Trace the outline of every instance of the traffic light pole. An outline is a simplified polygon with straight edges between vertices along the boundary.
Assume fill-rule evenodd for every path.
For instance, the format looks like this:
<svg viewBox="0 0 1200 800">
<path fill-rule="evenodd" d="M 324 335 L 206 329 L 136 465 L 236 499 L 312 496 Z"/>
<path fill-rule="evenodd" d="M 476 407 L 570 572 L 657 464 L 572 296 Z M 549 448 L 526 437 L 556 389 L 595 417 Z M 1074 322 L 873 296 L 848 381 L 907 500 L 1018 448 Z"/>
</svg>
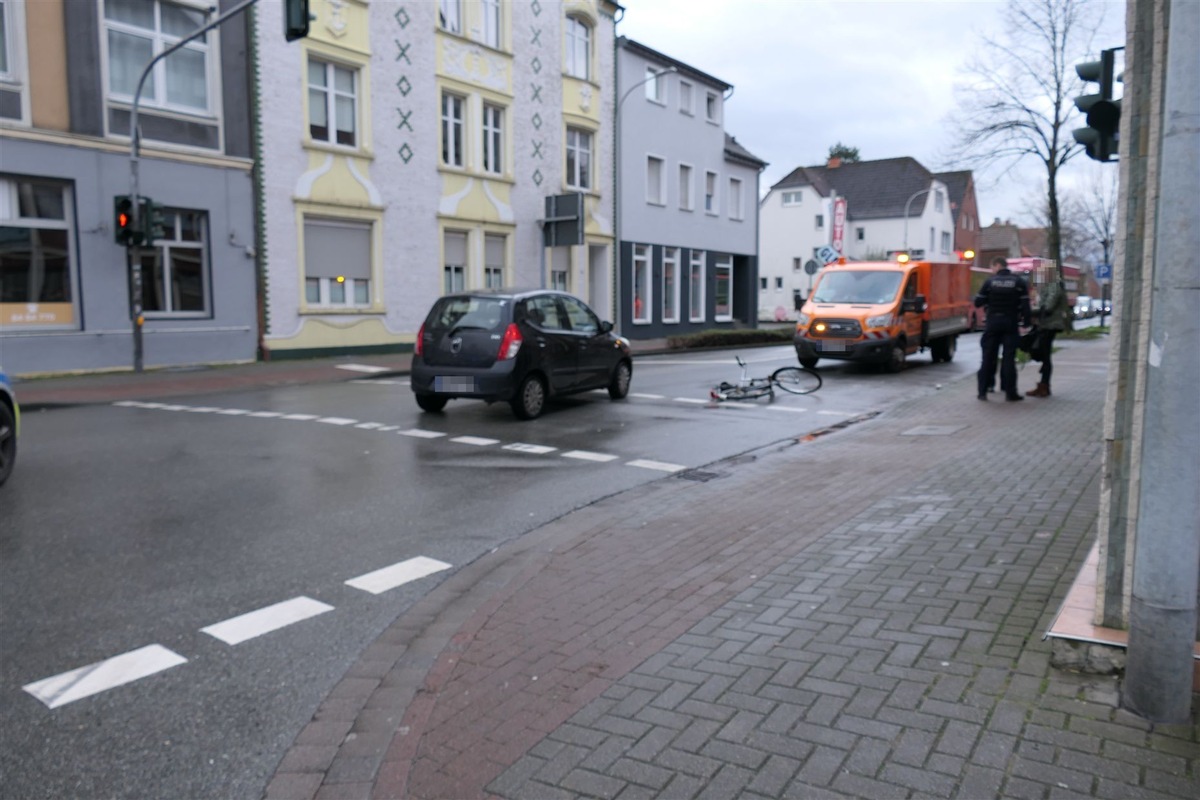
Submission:
<svg viewBox="0 0 1200 800">
<path fill-rule="evenodd" d="M 138 126 L 138 112 L 142 90 L 147 79 L 156 64 L 195 39 L 213 29 L 258 2 L 258 0 L 245 0 L 193 32 L 152 58 L 144 68 L 138 82 L 131 107 L 129 132 L 131 141 L 130 162 L 130 195 L 132 199 L 132 225 L 135 230 L 142 230 L 143 224 L 139 188 L 140 130 Z M 143 342 L 142 338 L 144 318 L 142 303 L 142 262 L 140 245 L 134 244 L 127 248 L 130 276 L 131 306 L 133 346 L 133 370 L 138 373 L 143 372 Z"/>
</svg>

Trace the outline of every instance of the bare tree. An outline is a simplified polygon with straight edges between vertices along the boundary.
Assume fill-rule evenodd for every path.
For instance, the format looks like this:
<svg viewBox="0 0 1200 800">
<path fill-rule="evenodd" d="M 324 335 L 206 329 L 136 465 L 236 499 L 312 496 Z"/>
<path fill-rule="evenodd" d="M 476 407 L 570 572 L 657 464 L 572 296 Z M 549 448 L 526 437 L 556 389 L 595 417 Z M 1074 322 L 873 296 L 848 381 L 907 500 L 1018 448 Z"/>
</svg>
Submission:
<svg viewBox="0 0 1200 800">
<path fill-rule="evenodd" d="M 1062 257 L 1058 180 L 1059 170 L 1082 149 L 1073 142 L 1068 125 L 1075 112 L 1072 99 L 1081 92 L 1082 83 L 1074 72 L 1074 64 L 1083 59 L 1102 20 L 1102 9 L 1088 0 L 1010 0 L 1004 14 L 1006 28 L 1002 41 L 983 36 L 976 58 L 964 68 L 964 81 L 955 89 L 960 99 L 957 114 L 957 160 L 976 169 L 999 166 L 1003 175 L 1025 159 L 1035 158 L 1045 166 L 1047 181 L 1048 250 L 1061 269 Z"/>
<path fill-rule="evenodd" d="M 1102 250 L 1102 263 L 1110 263 L 1111 249 L 1115 239 L 1119 188 L 1119 174 L 1117 170 L 1094 170 L 1079 190 L 1070 193 L 1064 202 L 1064 215 L 1070 219 L 1072 226 L 1078 229 L 1079 233 L 1091 246 L 1091 252 L 1095 253 L 1095 246 L 1099 245 Z"/>
</svg>

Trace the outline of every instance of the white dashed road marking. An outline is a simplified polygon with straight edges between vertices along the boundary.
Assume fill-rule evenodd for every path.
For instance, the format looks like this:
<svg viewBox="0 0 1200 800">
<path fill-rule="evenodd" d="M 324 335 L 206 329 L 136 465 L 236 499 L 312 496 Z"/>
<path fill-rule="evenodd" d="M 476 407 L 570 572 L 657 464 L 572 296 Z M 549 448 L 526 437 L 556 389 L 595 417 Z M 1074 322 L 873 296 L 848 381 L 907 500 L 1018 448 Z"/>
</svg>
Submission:
<svg viewBox="0 0 1200 800">
<path fill-rule="evenodd" d="M 644 393 L 629 393 L 630 398 L 631 397 L 643 399 L 652 399 L 656 400 L 665 399 L 664 395 Z"/>
<path fill-rule="evenodd" d="M 126 684 L 184 663 L 188 660 L 160 645 L 154 644 L 26 685 L 22 688 L 52 709 L 77 700 Z"/>
<path fill-rule="evenodd" d="M 229 644 L 234 645 L 332 610 L 333 606 L 305 597 L 299 597 L 247 613 L 201 629 L 201 632 L 206 633 Z"/>
<path fill-rule="evenodd" d="M 446 436 L 447 434 L 440 432 L 423 430 L 413 428 L 415 429 L 401 430 L 396 432 L 401 435 L 417 438 L 438 438 Z"/>
<path fill-rule="evenodd" d="M 304 421 L 309 421 L 317 419 L 319 415 L 295 413 L 281 416 L 280 418 L 285 420 Z"/>
<path fill-rule="evenodd" d="M 404 561 L 345 581 L 346 585 L 377 595 L 402 585 L 450 568 L 453 565 L 434 559 L 422 556 Z"/>
<path fill-rule="evenodd" d="M 247 415 L 251 413 L 249 410 L 241 409 L 223 409 L 218 412 L 219 414 L 224 415 L 236 416 Z"/>
<path fill-rule="evenodd" d="M 348 364 L 341 364 L 335 365 L 338 369 L 366 373 L 377 373 L 390 371 L 390 368 L 386 367 L 361 364 L 353 363 Z"/>
<path fill-rule="evenodd" d="M 541 455 L 555 451 L 557 448 L 548 446 L 520 443 L 512 443 L 514 444 L 504 445 L 502 449 Z"/>
<path fill-rule="evenodd" d="M 697 404 L 704 405 L 713 401 L 709 399 L 677 397 L 672 399 L 676 402 L 691 404 Z"/>
<path fill-rule="evenodd" d="M 562 457 L 581 460 L 597 462 L 607 462 L 616 460 L 619 456 L 576 450 L 566 452 L 562 453 Z"/>
<path fill-rule="evenodd" d="M 782 406 L 768 406 L 768 410 L 801 413 L 809 411 L 808 409 L 800 407 Z"/>
<path fill-rule="evenodd" d="M 686 469 L 686 466 L 675 464 L 650 460 L 639 459 L 627 462 L 627 466 L 635 467 L 666 472 L 676 472 Z"/>
<path fill-rule="evenodd" d="M 354 424 L 358 422 L 358 420 L 345 418 L 333 417 L 324 417 L 316 420 L 318 422 L 335 425 L 342 426 Z"/>
<path fill-rule="evenodd" d="M 462 444 L 477 446 L 488 446 L 498 444 L 500 440 L 473 436 L 460 436 L 449 439 L 450 441 Z"/>
<path fill-rule="evenodd" d="M 255 418 L 275 418 L 282 417 L 282 412 L 264 411 L 259 411 L 257 412 L 252 412 L 248 415 Z"/>
</svg>

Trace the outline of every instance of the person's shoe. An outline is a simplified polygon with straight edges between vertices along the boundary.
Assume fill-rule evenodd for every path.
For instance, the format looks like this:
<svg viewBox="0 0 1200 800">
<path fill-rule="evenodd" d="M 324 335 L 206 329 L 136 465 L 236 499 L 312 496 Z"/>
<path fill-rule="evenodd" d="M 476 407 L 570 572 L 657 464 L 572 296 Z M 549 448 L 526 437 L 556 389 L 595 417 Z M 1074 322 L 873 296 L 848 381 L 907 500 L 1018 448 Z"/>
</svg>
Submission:
<svg viewBox="0 0 1200 800">
<path fill-rule="evenodd" d="M 1025 397 L 1019 393 L 1015 393 L 1013 394 L 1007 394 L 1005 398 L 1008 402 L 1022 401 Z"/>
<path fill-rule="evenodd" d="M 1035 388 L 1027 392 L 1025 396 L 1040 397 L 1048 397 L 1050 393 L 1048 385 L 1043 382 L 1039 382 Z"/>
<path fill-rule="evenodd" d="M 987 401 L 988 399 L 987 394 L 985 393 L 980 393 L 977 395 L 977 399 L 981 401 Z"/>
<path fill-rule="evenodd" d="M 995 393 L 996 390 L 994 386 L 990 386 L 987 390 L 988 393 Z"/>
</svg>

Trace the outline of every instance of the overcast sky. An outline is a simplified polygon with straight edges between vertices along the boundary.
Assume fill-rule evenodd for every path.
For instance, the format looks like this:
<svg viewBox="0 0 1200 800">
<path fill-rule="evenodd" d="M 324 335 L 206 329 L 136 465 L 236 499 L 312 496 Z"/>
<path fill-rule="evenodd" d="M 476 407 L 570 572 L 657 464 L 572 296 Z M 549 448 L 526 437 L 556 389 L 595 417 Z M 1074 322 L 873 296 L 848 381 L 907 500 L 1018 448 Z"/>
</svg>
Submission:
<svg viewBox="0 0 1200 800">
<path fill-rule="evenodd" d="M 946 170 L 953 141 L 947 119 L 955 112 L 955 87 L 982 31 L 1003 41 L 1001 21 L 1005 2 L 987 0 L 621 0 L 626 9 L 616 32 L 735 86 L 725 109 L 725 129 L 750 151 L 770 164 L 762 174 L 762 192 L 796 167 L 824 164 L 830 147 L 837 142 L 859 149 L 862 161 L 911 156 L 932 171 Z M 995 217 L 1033 225 L 1029 209 L 1044 193 L 1045 167 L 1033 161 L 1004 178 L 975 171 L 981 223 L 990 224 Z M 1101 48 L 1124 45 L 1124 0 L 1093 0 L 1095 13 L 1104 15 L 1104 33 L 1096 39 L 1094 59 Z M 1100 165 L 1080 155 L 1068 163 L 1061 178 L 1069 187 L 1092 169 L 1115 169 L 1115 164 Z"/>
</svg>

